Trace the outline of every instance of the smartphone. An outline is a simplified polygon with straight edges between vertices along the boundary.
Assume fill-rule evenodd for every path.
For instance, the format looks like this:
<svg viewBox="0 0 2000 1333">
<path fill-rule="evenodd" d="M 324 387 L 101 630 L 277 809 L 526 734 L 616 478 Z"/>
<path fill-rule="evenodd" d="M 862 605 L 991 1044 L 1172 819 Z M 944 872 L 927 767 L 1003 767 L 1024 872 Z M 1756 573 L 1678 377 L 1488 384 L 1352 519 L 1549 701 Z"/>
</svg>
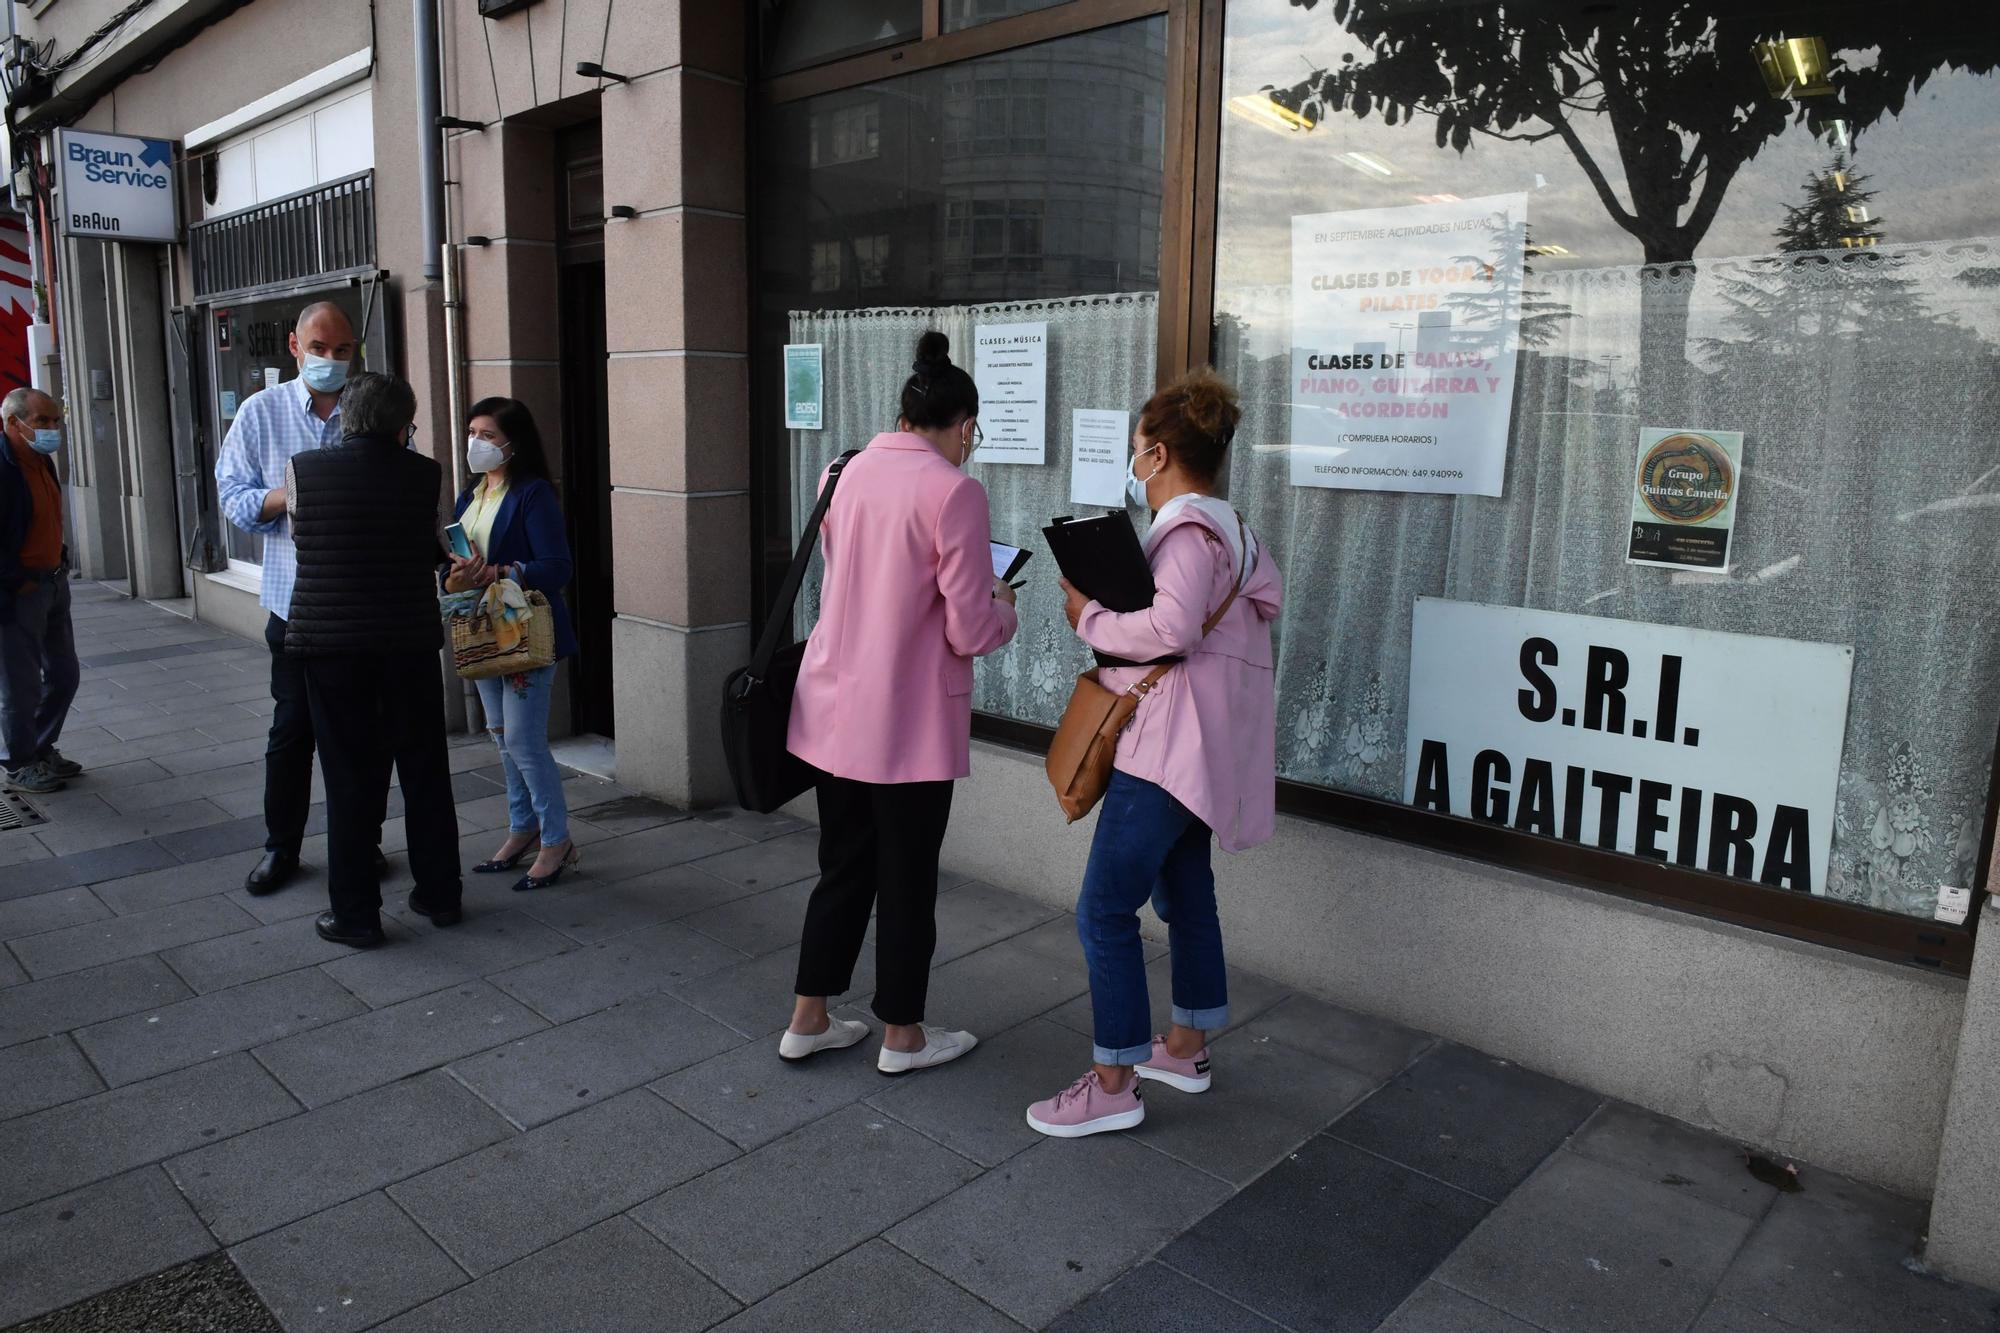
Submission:
<svg viewBox="0 0 2000 1333">
<path fill-rule="evenodd" d="M 1032 551 L 998 542 L 990 542 L 992 563 L 994 575 L 1004 581 L 1011 581 L 1032 556 Z"/>
<path fill-rule="evenodd" d="M 471 542 L 462 524 L 454 522 L 444 530 L 451 549 L 460 559 L 471 559 L 474 553 Z"/>
</svg>

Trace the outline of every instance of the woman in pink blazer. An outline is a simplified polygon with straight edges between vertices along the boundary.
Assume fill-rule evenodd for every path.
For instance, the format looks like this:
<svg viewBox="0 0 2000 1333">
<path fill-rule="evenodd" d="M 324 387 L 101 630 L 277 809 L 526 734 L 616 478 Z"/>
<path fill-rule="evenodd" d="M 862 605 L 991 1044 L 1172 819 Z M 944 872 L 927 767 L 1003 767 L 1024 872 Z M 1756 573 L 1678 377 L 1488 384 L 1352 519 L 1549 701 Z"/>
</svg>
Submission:
<svg viewBox="0 0 2000 1333">
<path fill-rule="evenodd" d="M 1227 503 L 1211 495 L 1240 416 L 1234 391 L 1211 371 L 1197 371 L 1156 394 L 1141 411 L 1127 482 L 1132 498 L 1157 512 L 1144 542 L 1157 590 L 1146 610 L 1119 614 L 1089 600 L 1065 582 L 1070 621 L 1086 645 L 1128 661 L 1181 658 L 1144 699 L 1117 746 L 1112 779 L 1103 799 L 1078 903 L 1078 929 L 1090 975 L 1094 1033 L 1093 1068 L 1061 1093 L 1028 1109 L 1028 1124 L 1047 1135 L 1072 1137 L 1130 1128 L 1145 1119 L 1137 1080 L 1151 1079 L 1186 1092 L 1204 1092 L 1211 1083 L 1205 1033 L 1228 1024 L 1227 988 L 1210 843 L 1234 853 L 1269 839 L 1275 824 L 1275 700 L 1271 625 L 1282 604 L 1282 579 L 1270 554 Z M 1165 1036 L 1154 1035 L 1137 911 L 1149 898 L 1170 931 L 1173 1025 Z M 1126 690 L 1149 672 L 1138 668 L 1100 668 L 1099 681 L 1112 690 Z"/>
<path fill-rule="evenodd" d="M 992 573 L 987 495 L 962 469 L 979 440 L 977 391 L 969 374 L 951 362 L 945 335 L 930 331 L 920 340 L 913 372 L 903 389 L 898 431 L 878 436 L 844 469 L 822 529 L 823 578 L 820 616 L 807 644 L 791 712 L 788 749 L 824 774 L 817 786 L 821 877 L 809 901 L 802 937 L 794 1016 L 780 1043 L 780 1057 L 793 1060 L 856 1044 L 869 1035 L 866 1022 L 832 1018 L 826 998 L 847 991 L 874 908 L 877 934 L 874 1012 L 886 1026 L 877 1068 L 896 1075 L 948 1062 L 973 1048 L 974 1036 L 923 1024 L 935 929 L 938 866 L 955 780 L 968 775 L 973 659 L 1007 644 L 1017 630 L 1013 591 Z"/>
</svg>

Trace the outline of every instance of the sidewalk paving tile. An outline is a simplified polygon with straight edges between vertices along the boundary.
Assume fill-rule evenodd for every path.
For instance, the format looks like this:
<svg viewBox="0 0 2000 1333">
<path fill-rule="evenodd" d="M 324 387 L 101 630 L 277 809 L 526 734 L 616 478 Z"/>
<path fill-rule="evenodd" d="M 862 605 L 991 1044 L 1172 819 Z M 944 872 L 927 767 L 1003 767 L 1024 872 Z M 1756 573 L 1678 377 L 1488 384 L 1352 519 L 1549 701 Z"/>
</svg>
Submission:
<svg viewBox="0 0 2000 1333">
<path fill-rule="evenodd" d="M 615 835 L 639 831 L 688 819 L 689 812 L 645 796 L 623 796 L 582 807 L 572 811 L 574 817 L 583 819 Z"/>
<path fill-rule="evenodd" d="M 744 954 L 676 923 L 666 923 L 620 935 L 604 943 L 578 948 L 490 976 L 494 984 L 556 1023 L 587 1015 L 635 996 L 666 989 L 742 962 Z"/>
<path fill-rule="evenodd" d="M 26 974 L 12 954 L 4 945 L 0 945 L 0 988 L 12 987 L 26 981 Z"/>
<path fill-rule="evenodd" d="M 1378 1085 L 1376 1079 L 1344 1067 L 1313 1060 L 1275 1043 L 1258 1043 L 1235 1031 L 1211 1045 L 1212 1084 L 1208 1092 L 1192 1096 L 1154 1081 L 1144 1086 L 1147 1120 L 1128 1134 L 1149 1147 L 1243 1187 L 1329 1125 Z M 1075 1061 L 1071 1067 L 1080 1074 L 1086 1066 Z"/>
<path fill-rule="evenodd" d="M 28 863 L 49 860 L 52 855 L 34 837 L 30 830 L 16 830 L 0 831 L 0 868 L 22 866 Z M 29 891 L 17 893 L 0 889 L 0 902 L 44 891 L 46 887 L 37 882 Z M 10 871 L 9 880 L 20 872 Z M 63 887 L 63 885 L 52 885 L 47 887 Z"/>
<path fill-rule="evenodd" d="M 1164 1249 L 1162 1261 L 1289 1328 L 1337 1333 L 1364 1333 L 1375 1328 L 1474 1228 L 1490 1208 L 1484 1200 L 1323 1135 L 1312 1140 Z"/>
<path fill-rule="evenodd" d="M 1380 1328 L 1379 1333 L 1540 1333 L 1537 1327 L 1433 1280 L 1425 1283 Z"/>
<path fill-rule="evenodd" d="M 1088 975 L 1080 951 L 1069 959 L 1056 959 L 1012 938 L 945 964 L 933 971 L 926 1008 L 932 1022 L 971 1031 L 982 1038 L 992 1037 L 1031 1018 L 1046 1014 L 1082 995 L 1087 999 Z"/>
<path fill-rule="evenodd" d="M 365 1012 L 367 1008 L 332 979 L 310 968 L 207 994 L 80 1029 L 74 1038 L 111 1086 L 121 1086 L 230 1053 L 255 1047 Z"/>
<path fill-rule="evenodd" d="M 893 1229 L 886 1237 L 896 1246 L 1019 1321 L 1037 1329 L 1150 1254 L 1230 1195 L 1228 1185 L 1113 1134 L 1077 1140 L 1049 1140 L 1019 1155 Z M 1291 1232 L 1285 1242 L 1296 1253 L 1300 1233 Z"/>
<path fill-rule="evenodd" d="M 1586 1091 L 1461 1046 L 1444 1043 L 1335 1124 L 1330 1134 L 1496 1202 L 1518 1185 L 1586 1119 L 1601 1099 Z"/>
<path fill-rule="evenodd" d="M 652 1090 L 746 1150 L 759 1147 L 880 1090 L 889 1081 L 874 1066 L 880 1037 L 878 1032 L 851 1049 L 824 1052 L 796 1063 L 778 1058 L 776 1037 L 760 1038 L 683 1069 L 650 1085 Z M 836 1009 L 838 1016 L 859 1018 L 857 1011 Z"/>
<path fill-rule="evenodd" d="M 1754 1232 L 1719 1287 L 1717 1298 L 1756 1311 L 1772 1311 L 1797 1327 L 1819 1333 L 1876 1333 L 1880 1330 L 1989 1330 L 2000 1326 L 2000 1300 L 1994 1293 L 1911 1272 L 1902 1263 L 1914 1251 L 1925 1217 L 1925 1207 L 1823 1172 L 1806 1174 L 1804 1193 L 1779 1195 L 1766 1219 Z"/>
<path fill-rule="evenodd" d="M 301 873 L 280 890 L 264 896 L 252 896 L 240 883 L 226 892 L 224 897 L 251 915 L 261 924 L 296 922 L 302 917 L 310 917 L 329 908 L 329 900 L 323 857 L 320 861 L 303 860 Z M 399 859 L 391 859 L 391 875 L 395 876 L 399 869 Z M 306 920 L 301 927 L 308 933 L 312 932 L 311 922 Z M 308 838 L 308 846 L 315 840 Z"/>
<path fill-rule="evenodd" d="M 261 852 L 266 843 L 267 835 L 264 817 L 260 813 L 245 817 L 235 817 L 214 821 L 204 826 L 166 834 L 157 838 L 161 845 L 184 862 L 206 861 L 248 851 Z M 306 834 L 319 834 L 325 831 L 325 814 L 323 805 L 309 810 L 305 830 Z M 218 891 L 228 884 L 218 884 Z"/>
<path fill-rule="evenodd" d="M 149 1167 L 0 1216 L 0 1272 L 7 1275 L 0 1287 L 0 1324 L 10 1325 L 212 1251 L 215 1244 L 197 1216 L 159 1167 Z"/>
<path fill-rule="evenodd" d="M 692 819 L 730 831 L 752 841 L 764 841 L 815 827 L 780 813 L 758 813 L 731 806 L 693 812 Z"/>
<path fill-rule="evenodd" d="M 387 913 L 410 930 L 386 946 L 356 951 L 324 964 L 321 969 L 372 1007 L 381 1008 L 573 948 L 570 941 L 528 916 L 514 911 L 469 913 L 457 926 L 439 929 L 417 913 Z M 393 902 L 400 909 L 404 895 L 397 894 Z"/>
<path fill-rule="evenodd" d="M 209 1139 L 224 1139 L 296 1114 L 298 1106 L 249 1056 L 238 1054 L 34 1113 L 0 1125 L 0 1159 L 9 1165 L 0 1179 L 0 1212 L 199 1147 Z"/>
<path fill-rule="evenodd" d="M 818 876 L 818 830 L 808 830 L 754 843 L 696 861 L 702 869 L 721 878 L 751 888 L 768 890 Z M 715 825 L 696 823 L 692 827 L 714 834 L 720 832 Z"/>
<path fill-rule="evenodd" d="M 548 890 L 519 895 L 521 909 L 582 944 L 598 943 L 633 930 L 680 918 L 746 895 L 749 891 L 714 877 L 692 866 L 679 866 L 609 882 L 586 875 L 566 879 Z"/>
<path fill-rule="evenodd" d="M 142 838 L 91 851 L 55 856 L 51 861 L 31 864 L 25 873 L 8 875 L 19 883 L 42 881 L 50 888 L 89 884 L 180 864 L 179 860 L 153 840 Z M 0 898 L 27 896 L 0 888 Z"/>
<path fill-rule="evenodd" d="M 793 884 L 769 889 L 679 918 L 678 924 L 716 940 L 746 956 L 759 956 L 799 943 L 807 901 L 817 881 L 807 879 Z"/>
<path fill-rule="evenodd" d="M 191 788 L 188 779 L 167 774 L 161 769 L 159 776 L 153 780 L 113 789 L 105 793 L 106 800 L 120 811 L 132 812 L 175 803 Z M 265 764 L 260 761 L 212 771 L 199 778 L 199 789 L 211 799 L 222 794 L 245 791 L 258 793 L 260 800 L 265 779 Z"/>
<path fill-rule="evenodd" d="M 151 756 L 172 774 L 191 775 L 258 759 L 265 753 L 266 743 L 262 738 L 252 738 L 217 744 L 200 744 L 196 747 Z M 197 731 L 192 733 L 201 743 L 208 740 Z"/>
<path fill-rule="evenodd" d="M 37 837 L 57 856 L 80 854 L 142 838 L 152 839 L 181 859 L 190 859 L 177 852 L 171 842 L 212 826 L 231 822 L 228 813 L 204 798 L 196 798 L 127 815 L 113 813 L 102 818 L 72 821 L 57 819 L 36 829 Z"/>
<path fill-rule="evenodd" d="M 76 887 L 0 903 L 0 940 L 8 940 L 42 933 L 107 917 L 112 913 L 88 888 Z"/>
<path fill-rule="evenodd" d="M 627 1217 L 616 1217 L 444 1296 L 381 1327 L 384 1333 L 493 1333 L 507 1328 L 587 1333 L 688 1333 L 707 1328 L 737 1310 L 737 1303 Z"/>
<path fill-rule="evenodd" d="M 317 1107 L 490 1048 L 546 1026 L 542 1020 L 483 981 L 474 981 L 376 1010 L 258 1048 L 257 1058 L 308 1107 Z"/>
<path fill-rule="evenodd" d="M 1776 1315 L 1718 1298 L 1690 1328 L 1688 1333 L 1811 1333 L 1780 1320 Z"/>
<path fill-rule="evenodd" d="M 869 1103 L 940 1143 L 990 1168 L 1046 1139 L 1026 1124 L 1025 1108 L 1069 1083 L 1089 1066 L 1090 1044 L 1068 1029 L 1037 1018 L 983 1041 L 967 1056 L 943 1070 L 890 1080 L 877 1076 Z"/>
<path fill-rule="evenodd" d="M 629 878 L 750 846 L 744 840 L 729 831 L 690 819 L 593 843 L 586 848 L 580 868 L 591 878 L 605 882 Z"/>
<path fill-rule="evenodd" d="M 196 993 L 205 994 L 350 956 L 351 948 L 321 939 L 309 922 L 291 919 L 164 951 L 160 956 Z M 394 920 L 383 923 L 391 937 L 407 942 L 413 933 Z"/>
<path fill-rule="evenodd" d="M 663 993 L 638 998 L 458 1062 L 453 1068 L 458 1077 L 517 1124 L 526 1127 L 546 1122 L 577 1108 L 643 1085 L 738 1043 L 736 1034 Z"/>
<path fill-rule="evenodd" d="M 239 886 L 261 857 L 261 846 L 250 850 L 93 883 L 92 890 L 115 914 L 127 915 L 224 893 Z"/>
<path fill-rule="evenodd" d="M 1278 1333 L 1278 1326 L 1155 1260 L 1137 1266 L 1048 1327 L 1051 1333 L 1208 1333 L 1212 1330 L 1236 1330 L 1242 1333 Z"/>
<path fill-rule="evenodd" d="M 466 1283 L 467 1275 L 382 1193 L 376 1191 L 233 1247 L 229 1256 L 288 1333 L 356 1333 Z"/>
<path fill-rule="evenodd" d="M 1681 1333 L 1703 1309 L 1754 1222 L 1750 1218 L 1700 1201 L 1668 1186 L 1571 1153 L 1561 1153 L 1503 1201 L 1436 1273 L 1442 1283 L 1554 1333 Z"/>
<path fill-rule="evenodd" d="M 1317 1058 L 1384 1080 L 1402 1071 L 1434 1043 L 1435 1038 L 1378 1017 L 1363 1014 L 1295 993 L 1241 1026 L 1246 1037 L 1278 1042 Z"/>
<path fill-rule="evenodd" d="M 193 992 L 157 957 L 139 957 L 41 980 L 18 982 L 0 992 L 0 1047 L 27 1039 L 64 1032 L 96 1022 L 188 998 Z"/>
<path fill-rule="evenodd" d="M 0 1121 L 67 1103 L 105 1090 L 105 1084 L 69 1037 L 53 1035 L 0 1050 Z"/>
<path fill-rule="evenodd" d="M 1071 926 L 1070 937 L 1074 941 L 1073 918 L 1030 899 L 974 880 L 939 896 L 935 913 L 938 939 L 933 965 L 941 965 L 1002 941 L 1018 937 L 1026 932 L 1055 920 Z"/>
<path fill-rule="evenodd" d="M 787 1025 L 794 998 L 799 952 L 797 945 L 708 974 L 672 988 L 672 994 L 747 1038 L 775 1034 Z M 838 1005 L 862 1006 L 875 985 L 874 948 L 863 946 L 848 990 L 832 1000 Z M 942 1022 L 952 1018 L 936 1004 L 935 973 L 929 1010 L 933 1021 Z"/>
<path fill-rule="evenodd" d="M 792 1333 L 809 1328 L 814 1333 L 899 1333 L 903 1330 L 949 1330 L 953 1333 L 1019 1333 L 1019 1325 L 886 1243 L 875 1239 L 854 1249 L 719 1326 L 717 1333 Z"/>
<path fill-rule="evenodd" d="M 978 1175 L 979 1167 L 868 1107 L 849 1107 L 670 1191 L 633 1210 L 632 1216 L 743 1302 L 752 1304 L 955 1190 Z"/>
<path fill-rule="evenodd" d="M 476 1276 L 486 1274 L 643 1202 L 738 1155 L 731 1144 L 648 1091 L 636 1088 L 389 1188 L 389 1194 L 459 1263 Z"/>
<path fill-rule="evenodd" d="M 220 1240 L 231 1245 L 304 1218 L 509 1137 L 511 1127 L 445 1073 L 432 1072 L 308 1112 L 170 1160 L 166 1169 Z"/>
<path fill-rule="evenodd" d="M 1729 1140 L 1624 1103 L 1608 1102 L 1570 1139 L 1567 1150 L 1673 1188 L 1676 1192 L 1754 1219 L 1764 1216 L 1778 1192 L 1748 1173 L 1744 1151 Z"/>
<path fill-rule="evenodd" d="M 219 896 L 92 922 L 13 941 L 10 945 L 31 976 L 46 977 L 85 969 L 247 929 L 257 924 L 248 914 Z"/>
</svg>

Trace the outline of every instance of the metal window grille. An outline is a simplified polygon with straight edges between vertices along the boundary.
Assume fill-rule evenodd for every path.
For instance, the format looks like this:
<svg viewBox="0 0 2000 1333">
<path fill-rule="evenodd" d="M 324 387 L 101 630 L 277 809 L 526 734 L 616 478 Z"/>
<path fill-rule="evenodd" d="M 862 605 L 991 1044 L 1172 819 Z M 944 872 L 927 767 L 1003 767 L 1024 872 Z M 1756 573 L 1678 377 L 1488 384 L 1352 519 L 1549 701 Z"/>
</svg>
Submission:
<svg viewBox="0 0 2000 1333">
<path fill-rule="evenodd" d="M 371 170 L 193 225 L 189 229 L 196 301 L 201 302 L 276 285 L 374 271 L 376 214 Z"/>
</svg>

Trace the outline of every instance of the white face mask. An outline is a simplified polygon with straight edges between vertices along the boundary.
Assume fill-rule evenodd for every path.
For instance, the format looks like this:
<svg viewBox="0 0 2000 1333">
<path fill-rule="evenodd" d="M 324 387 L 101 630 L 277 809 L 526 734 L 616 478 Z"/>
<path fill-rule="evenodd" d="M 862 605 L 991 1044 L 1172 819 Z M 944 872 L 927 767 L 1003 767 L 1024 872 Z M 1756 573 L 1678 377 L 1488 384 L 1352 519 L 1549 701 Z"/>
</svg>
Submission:
<svg viewBox="0 0 2000 1333">
<path fill-rule="evenodd" d="M 480 474 L 488 473 L 502 466 L 507 461 L 504 447 L 477 436 L 470 436 L 467 441 L 467 460 L 469 469 Z"/>
<path fill-rule="evenodd" d="M 1136 473 L 1136 464 L 1140 453 L 1150 452 L 1160 446 L 1154 445 L 1145 450 L 1135 451 L 1128 460 L 1128 473 L 1126 481 L 1126 491 L 1134 504 L 1150 508 L 1148 497 L 1147 484 L 1163 470 L 1165 465 L 1163 461 L 1142 479 Z"/>
</svg>

